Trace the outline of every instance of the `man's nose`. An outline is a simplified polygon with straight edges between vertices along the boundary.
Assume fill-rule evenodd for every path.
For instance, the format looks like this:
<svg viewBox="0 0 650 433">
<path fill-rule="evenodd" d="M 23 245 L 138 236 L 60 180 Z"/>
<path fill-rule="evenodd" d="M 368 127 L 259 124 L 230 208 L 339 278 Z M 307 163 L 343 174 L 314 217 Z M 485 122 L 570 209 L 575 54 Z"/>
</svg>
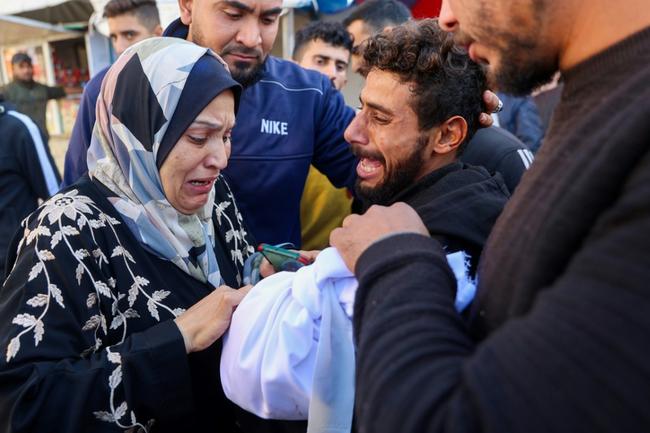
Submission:
<svg viewBox="0 0 650 433">
<path fill-rule="evenodd" d="M 260 28 L 257 20 L 253 17 L 249 17 L 248 19 L 245 19 L 242 25 L 237 34 L 236 40 L 241 44 L 247 47 L 251 48 L 256 47 L 260 45 L 262 41 Z"/>
<path fill-rule="evenodd" d="M 336 66 L 334 65 L 329 65 L 326 70 L 326 74 L 331 81 L 334 82 L 335 78 L 337 77 L 337 73 Z"/>
<path fill-rule="evenodd" d="M 122 54 L 129 46 L 129 42 L 124 38 L 120 38 L 115 41 L 114 46 L 115 51 L 118 56 Z"/>
<path fill-rule="evenodd" d="M 359 111 L 346 129 L 344 133 L 344 137 L 347 142 L 353 144 L 367 144 L 368 140 L 366 130 L 366 126 L 367 120 L 363 111 Z"/>
<path fill-rule="evenodd" d="M 451 9 L 449 0 L 443 0 L 440 12 L 439 19 L 439 24 L 442 30 L 449 32 L 457 31 L 458 22 Z"/>
</svg>

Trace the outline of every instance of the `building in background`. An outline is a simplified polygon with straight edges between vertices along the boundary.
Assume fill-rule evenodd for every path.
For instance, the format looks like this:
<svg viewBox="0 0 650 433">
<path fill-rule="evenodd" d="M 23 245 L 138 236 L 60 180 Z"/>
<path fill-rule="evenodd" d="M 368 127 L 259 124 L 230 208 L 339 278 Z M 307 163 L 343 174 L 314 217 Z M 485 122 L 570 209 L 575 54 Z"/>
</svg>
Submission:
<svg viewBox="0 0 650 433">
<path fill-rule="evenodd" d="M 77 114 L 81 94 L 85 85 L 93 74 L 111 63 L 115 58 L 108 35 L 108 28 L 102 16 L 102 11 L 106 0 L 24 0 L 0 2 L 0 85 L 8 84 L 12 79 L 11 68 L 11 57 L 18 52 L 26 52 L 33 60 L 35 80 L 51 86 L 64 86 L 68 94 L 67 98 L 49 102 L 47 110 L 47 128 L 52 135 L 69 136 Z M 163 27 L 178 16 L 178 5 L 176 0 L 158 0 Z"/>
</svg>

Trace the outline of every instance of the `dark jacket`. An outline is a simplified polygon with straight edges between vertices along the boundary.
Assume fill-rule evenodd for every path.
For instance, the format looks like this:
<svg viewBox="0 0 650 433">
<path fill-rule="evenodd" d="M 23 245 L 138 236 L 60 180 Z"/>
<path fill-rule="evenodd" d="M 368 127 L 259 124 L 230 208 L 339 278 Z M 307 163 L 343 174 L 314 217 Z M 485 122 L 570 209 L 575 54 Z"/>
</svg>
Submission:
<svg viewBox="0 0 650 433">
<path fill-rule="evenodd" d="M 137 240 L 108 198 L 110 193 L 100 184 L 83 177 L 79 182 L 55 195 L 30 216 L 26 225 L 29 231 L 20 242 L 13 270 L 0 290 L 0 430 L 6 432 L 119 432 L 153 424 L 152 432 L 235 432 L 234 405 L 223 396 L 219 372 L 220 340 L 205 350 L 187 355 L 183 338 L 173 319 L 210 293 L 215 287 L 191 277 L 176 266 L 152 253 Z M 247 257 L 252 241 L 245 232 L 240 214 L 232 203 L 232 194 L 223 182 L 216 182 L 215 209 L 220 208 L 220 217 L 214 215 L 215 249 L 221 275 L 227 285 L 238 287 L 243 266 L 232 257 Z M 228 236 L 234 231 L 243 235 L 236 237 Z"/>
<path fill-rule="evenodd" d="M 11 109 L 10 105 L 0 102 L 0 282 L 4 279 L 5 269 L 5 260 L 10 241 L 19 228 L 21 220 L 35 210 L 38 205 L 38 199 L 45 200 L 58 189 L 60 178 L 47 144 L 45 138 L 34 122 L 26 116 Z"/>
<path fill-rule="evenodd" d="M 96 118 L 95 110 L 96 104 L 101 88 L 102 81 L 109 69 L 109 66 L 97 72 L 87 84 L 84 89 L 66 153 L 65 158 L 62 188 L 70 185 L 77 181 L 88 170 L 87 163 L 87 151 L 90 146 L 92 136 L 92 132 Z"/>
<path fill-rule="evenodd" d="M 459 162 L 455 162 L 432 172 L 407 189 L 395 196 L 392 202 L 404 201 L 415 209 L 432 236 L 440 241 L 447 253 L 465 251 L 471 259 L 472 269 L 476 269 L 482 249 L 495 222 L 506 203 L 510 195 L 500 175 L 490 175 L 483 167 L 469 166 Z"/>
<path fill-rule="evenodd" d="M 491 173 L 500 173 L 511 194 L 513 193 L 523 175 L 532 163 L 534 158 L 532 153 L 527 146 L 511 133 L 502 128 L 494 126 L 492 127 L 479 129 L 475 134 L 460 157 L 461 161 L 467 164 L 484 167 Z"/>
<path fill-rule="evenodd" d="M 539 112 L 534 100 L 531 96 L 520 97 L 498 92 L 497 94 L 504 104 L 502 111 L 497 114 L 500 127 L 504 128 L 513 134 L 525 144 L 531 152 L 536 153 L 541 145 L 544 135 L 544 131 Z"/>
</svg>

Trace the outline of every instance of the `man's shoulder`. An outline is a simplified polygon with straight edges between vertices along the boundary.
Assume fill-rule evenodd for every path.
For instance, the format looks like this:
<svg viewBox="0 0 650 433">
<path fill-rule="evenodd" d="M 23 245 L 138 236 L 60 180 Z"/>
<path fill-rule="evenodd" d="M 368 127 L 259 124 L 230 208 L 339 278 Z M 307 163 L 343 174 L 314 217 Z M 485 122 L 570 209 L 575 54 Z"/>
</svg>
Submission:
<svg viewBox="0 0 650 433">
<path fill-rule="evenodd" d="M 4 139 L 0 141 L 0 147 L 7 149 L 14 149 L 22 142 L 21 137 L 28 137 L 28 132 L 27 128 L 21 121 L 21 120 L 7 112 L 0 114 L 0 134 Z"/>
<path fill-rule="evenodd" d="M 315 71 L 305 69 L 293 62 L 281 59 L 273 56 L 269 56 L 266 61 L 264 74 L 257 84 L 259 86 L 272 91 L 293 94 L 297 96 L 304 95 L 322 95 L 331 90 L 331 84 L 323 74 Z"/>
<path fill-rule="evenodd" d="M 22 87 L 20 83 L 14 80 L 12 80 L 3 87 L 6 89 L 12 89 L 18 87 Z"/>
<path fill-rule="evenodd" d="M 521 149 L 527 149 L 527 146 L 513 134 L 501 127 L 491 127 L 478 130 L 470 142 L 481 147 L 488 151 L 487 147 L 493 150 L 504 152 Z"/>
<path fill-rule="evenodd" d="M 488 128 L 483 128 L 477 131 L 470 141 L 461 157 L 461 161 L 474 165 L 486 166 L 489 169 L 510 154 L 526 152 L 526 154 L 530 153 L 528 147 L 520 140 L 510 132 L 502 128 L 493 126 Z M 532 153 L 529 161 L 532 161 Z"/>
<path fill-rule="evenodd" d="M 484 167 L 490 172 L 499 172 L 503 176 L 510 191 L 514 190 L 523 174 L 533 162 L 534 156 L 527 146 L 511 133 L 499 127 L 491 127 L 479 130 L 468 144 L 466 149 L 460 158 L 464 163 Z"/>
<path fill-rule="evenodd" d="M 99 91 L 101 84 L 109 69 L 110 69 L 111 64 L 98 71 L 91 79 L 90 79 L 86 85 L 85 89 L 94 90 Z"/>
<path fill-rule="evenodd" d="M 11 99 L 12 95 L 14 95 L 19 92 L 21 92 L 24 88 L 25 87 L 19 84 L 19 83 L 15 81 L 11 81 L 2 88 L 2 92 L 6 100 L 7 99 Z"/>
<path fill-rule="evenodd" d="M 99 71 L 89 80 L 84 89 L 83 93 L 83 97 L 86 99 L 90 98 L 92 101 L 96 101 L 101 90 L 101 85 L 105 76 L 110 68 L 110 65 L 109 65 Z"/>
<path fill-rule="evenodd" d="M 18 112 L 9 104 L 1 104 L 3 113 L 0 113 L 0 124 L 2 127 L 1 135 L 5 138 L 13 138 L 10 140 L 1 140 L 10 144 L 14 147 L 17 143 L 15 139 L 21 136 L 30 137 L 29 129 L 30 127 L 37 128 L 36 124 L 27 116 Z"/>
</svg>

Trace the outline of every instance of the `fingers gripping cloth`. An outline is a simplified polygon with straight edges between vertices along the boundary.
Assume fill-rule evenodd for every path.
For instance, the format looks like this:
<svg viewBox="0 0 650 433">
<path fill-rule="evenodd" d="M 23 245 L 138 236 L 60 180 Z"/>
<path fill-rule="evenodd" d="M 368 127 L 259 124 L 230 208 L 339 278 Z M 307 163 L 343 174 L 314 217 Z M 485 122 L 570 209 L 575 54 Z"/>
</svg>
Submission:
<svg viewBox="0 0 650 433">
<path fill-rule="evenodd" d="M 247 410 L 267 419 L 303 420 L 308 418 L 309 432 L 350 432 L 354 395 L 354 355 L 351 318 L 357 283 L 353 275 L 346 267 L 336 250 L 330 247 L 320 254 L 313 265 L 304 267 L 295 272 L 282 272 L 268 277 L 255 286 L 235 311 L 230 329 L 224 338 L 224 346 L 221 359 L 221 373 L 224 390 L 228 398 Z"/>
<path fill-rule="evenodd" d="M 350 433 L 354 398 L 354 351 L 351 320 L 357 281 L 334 248 L 328 248 L 321 253 L 312 265 L 301 268 L 296 272 L 281 272 L 264 279 L 252 289 L 235 311 L 230 328 L 225 336 L 221 360 L 221 379 L 226 396 L 241 407 L 263 418 L 290 420 L 308 420 L 308 433 Z M 475 284 L 468 276 L 468 261 L 465 253 L 459 252 L 446 256 L 457 280 L 456 309 L 460 311 L 470 303 L 475 291 Z"/>
</svg>

